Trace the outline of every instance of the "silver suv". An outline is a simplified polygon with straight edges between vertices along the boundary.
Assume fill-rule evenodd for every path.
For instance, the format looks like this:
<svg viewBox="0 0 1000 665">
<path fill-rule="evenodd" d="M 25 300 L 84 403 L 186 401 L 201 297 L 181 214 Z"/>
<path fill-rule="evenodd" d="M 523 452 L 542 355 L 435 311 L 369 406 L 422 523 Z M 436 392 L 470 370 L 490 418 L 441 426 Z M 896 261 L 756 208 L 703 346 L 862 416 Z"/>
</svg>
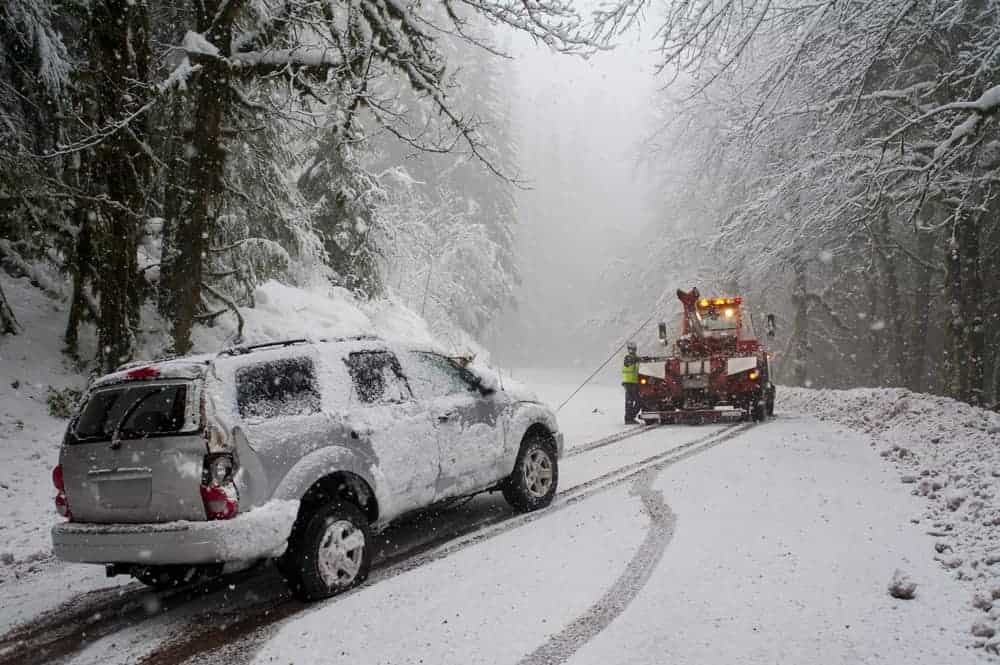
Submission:
<svg viewBox="0 0 1000 665">
<path fill-rule="evenodd" d="M 498 489 L 515 509 L 528 512 L 549 505 L 556 491 L 563 441 L 552 410 L 527 396 L 503 389 L 494 373 L 472 369 L 437 353 L 368 337 L 314 342 L 298 340 L 228 350 L 216 356 L 188 357 L 129 367 L 95 381 L 69 425 L 53 475 L 57 510 L 67 519 L 52 528 L 54 553 L 65 561 L 107 564 L 109 574 L 127 573 L 154 587 L 175 586 L 244 563 L 274 557 L 292 588 L 306 600 L 330 596 L 364 581 L 371 563 L 372 535 L 400 516 L 461 497 Z"/>
</svg>

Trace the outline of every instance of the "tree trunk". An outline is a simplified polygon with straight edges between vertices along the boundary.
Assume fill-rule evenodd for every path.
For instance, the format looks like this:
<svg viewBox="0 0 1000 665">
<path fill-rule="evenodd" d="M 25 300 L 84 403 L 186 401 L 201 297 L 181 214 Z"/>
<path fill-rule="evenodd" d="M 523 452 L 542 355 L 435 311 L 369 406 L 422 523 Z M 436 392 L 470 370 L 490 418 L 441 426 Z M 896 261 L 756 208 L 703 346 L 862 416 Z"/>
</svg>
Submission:
<svg viewBox="0 0 1000 665">
<path fill-rule="evenodd" d="M 809 315 L 807 285 L 805 267 L 802 260 L 797 258 L 794 262 L 794 281 L 791 299 L 794 308 L 793 329 L 792 334 L 794 341 L 794 346 L 792 351 L 793 373 L 793 384 L 799 386 L 808 385 L 808 369 L 810 344 L 809 343 L 808 321 Z"/>
<path fill-rule="evenodd" d="M 13 335 L 19 333 L 20 327 L 7 300 L 1 284 L 0 285 L 0 335 Z"/>
<path fill-rule="evenodd" d="M 176 272 L 173 268 L 178 252 L 176 237 L 176 227 L 189 203 L 187 194 L 184 190 L 187 182 L 190 160 L 185 154 L 185 147 L 190 145 L 192 130 L 190 124 L 194 111 L 185 92 L 176 108 L 171 109 L 172 118 L 168 126 L 168 135 L 161 138 L 158 151 L 164 154 L 164 161 L 168 166 L 165 174 L 163 206 L 163 225 L 160 235 L 161 240 L 160 279 L 157 292 L 157 308 L 165 321 L 173 321 L 176 314 L 176 294 L 174 290 Z"/>
<path fill-rule="evenodd" d="M 918 256 L 923 265 L 916 265 L 916 288 L 913 301 L 911 337 L 906 353 L 907 377 L 906 384 L 912 391 L 923 392 L 927 386 L 926 368 L 927 338 L 929 331 L 931 303 L 931 287 L 933 272 L 927 265 L 932 261 L 935 238 L 930 232 L 918 232 Z"/>
<path fill-rule="evenodd" d="M 980 257 L 978 218 L 965 211 L 959 211 L 956 216 L 947 259 L 949 307 L 949 332 L 952 342 L 948 367 L 951 377 L 949 395 L 975 405 L 982 402 L 984 374 L 983 365 L 984 343 L 985 339 L 982 315 L 982 276 L 980 272 Z"/>
<path fill-rule="evenodd" d="M 98 214 L 95 242 L 97 272 L 96 278 L 100 299 L 98 327 L 98 355 L 101 368 L 107 372 L 133 357 L 135 344 L 134 327 L 139 305 L 136 301 L 138 273 L 136 257 L 150 163 L 144 142 L 146 135 L 145 119 L 140 116 L 106 138 L 97 148 L 103 192 L 108 200 Z M 148 7 L 144 3 L 131 0 L 105 0 L 93 3 L 90 18 L 90 33 L 96 73 L 96 92 L 99 124 L 103 127 L 113 126 L 140 109 L 148 98 L 149 89 L 145 84 L 148 80 L 150 56 Z"/>
<path fill-rule="evenodd" d="M 74 359 L 78 359 L 78 337 L 79 327 L 87 311 L 86 294 L 86 282 L 91 276 L 92 267 L 91 224 L 88 220 L 88 211 L 79 206 L 74 212 L 77 224 L 78 232 L 72 255 L 69 262 L 69 266 L 73 285 L 73 291 L 70 303 L 70 310 L 65 333 L 65 352 Z"/>
<path fill-rule="evenodd" d="M 172 225 L 172 254 L 167 285 L 171 292 L 172 301 L 169 308 L 173 314 L 173 341 L 175 353 L 187 353 L 191 348 L 191 332 L 201 305 L 204 255 L 208 248 L 207 242 L 221 203 L 226 155 L 223 145 L 223 123 L 231 103 L 230 80 L 228 68 L 207 61 L 198 77 L 195 89 L 195 114 L 191 142 L 193 153 L 188 169 L 187 188 L 190 197 L 188 209 Z M 205 12 L 197 18 L 198 32 L 212 31 L 206 36 L 223 53 L 230 53 L 232 20 L 224 17 L 213 25 L 213 20 L 224 4 L 231 8 L 240 3 L 216 0 L 204 2 Z"/>
<path fill-rule="evenodd" d="M 965 369 L 965 388 L 961 398 L 976 406 L 983 403 L 985 369 L 984 368 L 985 336 L 983 316 L 983 282 L 980 266 L 979 213 L 963 216 L 959 229 L 959 239 L 961 270 L 961 293 L 963 328 L 962 332 L 964 356 L 960 356 L 956 359 Z"/>
<path fill-rule="evenodd" d="M 891 225 L 888 212 L 883 209 L 881 222 L 880 237 L 877 241 L 878 245 L 878 254 L 883 277 L 886 318 L 880 331 L 875 331 L 877 335 L 888 339 L 889 343 L 885 359 L 879 358 L 882 380 L 880 385 L 897 386 L 902 385 L 904 359 L 906 351 L 907 341 L 904 331 L 906 323 L 903 318 L 901 300 L 898 281 L 898 269 L 895 252 L 887 247 L 887 240 L 891 234 Z"/>
</svg>

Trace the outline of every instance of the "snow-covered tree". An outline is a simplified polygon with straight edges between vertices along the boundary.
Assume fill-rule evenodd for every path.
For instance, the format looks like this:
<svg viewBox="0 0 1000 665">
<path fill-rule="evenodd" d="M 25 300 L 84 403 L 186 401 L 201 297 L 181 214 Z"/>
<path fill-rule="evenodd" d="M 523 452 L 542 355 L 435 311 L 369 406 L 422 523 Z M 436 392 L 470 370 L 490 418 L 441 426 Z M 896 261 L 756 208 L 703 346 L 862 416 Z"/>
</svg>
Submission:
<svg viewBox="0 0 1000 665">
<path fill-rule="evenodd" d="M 689 87 L 681 116 L 690 118 L 701 149 L 733 166 L 712 179 L 719 204 L 701 220 L 717 231 L 704 261 L 737 272 L 742 288 L 758 292 L 778 308 L 792 337 L 779 354 L 794 368 L 784 378 L 801 382 L 900 384 L 943 391 L 976 403 L 996 394 L 997 360 L 986 339 L 996 339 L 996 301 L 983 289 L 992 255 L 983 248 L 995 235 L 996 127 L 1000 66 L 991 49 L 1000 28 L 997 3 L 953 1 L 929 4 L 890 0 L 882 3 L 791 3 L 702 1 L 671 4 L 660 34 L 664 68 L 673 70 Z M 625 3 L 617 8 L 622 16 L 635 4 Z"/>
</svg>

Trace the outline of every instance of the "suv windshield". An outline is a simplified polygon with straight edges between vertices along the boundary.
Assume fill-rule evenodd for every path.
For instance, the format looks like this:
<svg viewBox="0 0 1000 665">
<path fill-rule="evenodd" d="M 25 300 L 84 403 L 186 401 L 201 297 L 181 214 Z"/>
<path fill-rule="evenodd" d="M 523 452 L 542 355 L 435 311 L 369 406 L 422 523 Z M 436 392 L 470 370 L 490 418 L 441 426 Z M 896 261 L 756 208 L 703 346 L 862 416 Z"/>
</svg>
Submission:
<svg viewBox="0 0 1000 665">
<path fill-rule="evenodd" d="M 131 439 L 159 435 L 178 433 L 184 428 L 187 391 L 187 385 L 182 384 L 151 385 L 120 387 L 100 391 L 91 395 L 78 418 L 72 433 L 70 443 L 101 441 L 110 440 L 119 426 L 121 437 Z"/>
</svg>

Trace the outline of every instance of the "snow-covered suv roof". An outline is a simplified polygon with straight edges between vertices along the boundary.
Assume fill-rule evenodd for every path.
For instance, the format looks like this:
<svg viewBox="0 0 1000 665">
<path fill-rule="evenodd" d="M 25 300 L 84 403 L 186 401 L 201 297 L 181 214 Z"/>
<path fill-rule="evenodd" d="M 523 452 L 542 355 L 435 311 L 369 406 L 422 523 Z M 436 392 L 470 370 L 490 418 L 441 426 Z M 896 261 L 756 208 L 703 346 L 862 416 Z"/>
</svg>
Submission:
<svg viewBox="0 0 1000 665">
<path fill-rule="evenodd" d="M 320 344 L 331 344 L 344 345 L 351 350 L 376 347 L 385 348 L 396 345 L 376 336 L 361 335 L 341 338 L 323 338 L 314 340 L 302 338 L 272 341 L 258 344 L 228 347 L 216 354 L 202 354 L 134 362 L 121 366 L 114 372 L 98 378 L 90 385 L 92 389 L 138 380 L 161 379 L 183 379 L 194 380 L 202 378 L 219 359 L 234 359 L 238 365 L 240 359 L 249 358 L 258 353 L 302 346 L 314 346 Z M 414 350 L 440 353 L 442 351 L 424 345 L 400 344 Z"/>
</svg>

